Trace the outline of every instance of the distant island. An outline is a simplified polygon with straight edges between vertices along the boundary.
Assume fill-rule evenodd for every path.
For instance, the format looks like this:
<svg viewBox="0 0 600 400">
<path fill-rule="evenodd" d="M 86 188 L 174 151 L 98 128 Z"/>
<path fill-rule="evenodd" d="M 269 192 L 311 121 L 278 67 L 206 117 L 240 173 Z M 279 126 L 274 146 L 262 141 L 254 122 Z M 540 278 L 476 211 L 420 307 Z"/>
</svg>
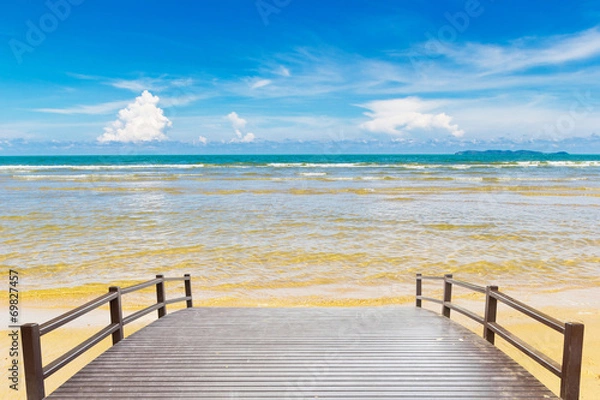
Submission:
<svg viewBox="0 0 600 400">
<path fill-rule="evenodd" d="M 510 150 L 487 150 L 483 151 L 471 150 L 467 150 L 465 151 L 460 151 L 455 153 L 455 155 L 478 155 L 482 154 L 491 155 L 522 155 L 520 156 L 527 155 L 569 155 L 569 153 L 563 151 L 551 153 L 547 153 L 543 152 L 526 150 L 518 150 L 514 151 Z"/>
</svg>

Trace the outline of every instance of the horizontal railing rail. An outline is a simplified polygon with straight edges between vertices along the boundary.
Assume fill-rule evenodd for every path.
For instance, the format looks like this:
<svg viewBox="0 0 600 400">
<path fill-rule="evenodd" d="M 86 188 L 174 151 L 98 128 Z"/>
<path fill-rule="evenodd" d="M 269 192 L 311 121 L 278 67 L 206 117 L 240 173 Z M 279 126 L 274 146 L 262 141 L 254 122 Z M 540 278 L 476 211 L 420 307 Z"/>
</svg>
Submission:
<svg viewBox="0 0 600 400">
<path fill-rule="evenodd" d="M 584 324 L 573 322 L 562 322 L 542 312 L 499 291 L 497 286 L 481 286 L 466 282 L 453 279 L 452 274 L 441 277 L 424 276 L 417 273 L 416 280 L 416 307 L 422 307 L 422 301 L 429 301 L 442 305 L 442 314 L 450 319 L 450 311 L 453 310 L 483 325 L 483 336 L 490 344 L 495 344 L 495 335 L 497 335 L 558 377 L 561 381 L 560 392 L 560 398 L 567 400 L 575 400 L 579 398 L 584 329 Z M 563 335 L 563 359 L 561 364 L 524 341 L 496 322 L 498 301 L 556 331 Z M 452 303 L 452 286 L 458 286 L 476 292 L 485 294 L 485 308 L 483 317 L 465 308 Z M 422 296 L 422 284 L 423 280 L 432 280 L 443 281 L 443 300 Z"/>
<path fill-rule="evenodd" d="M 193 306 L 190 274 L 180 277 L 167 278 L 158 274 L 155 279 L 128 287 L 124 288 L 113 286 L 109 288 L 109 292 L 77 308 L 41 324 L 29 323 L 21 326 L 26 391 L 28 400 L 39 400 L 45 398 L 45 380 L 109 336 L 112 336 L 112 344 L 114 345 L 124 338 L 124 326 L 154 311 L 158 311 L 158 319 L 166 315 L 166 305 L 185 301 L 188 308 Z M 106 326 L 80 344 L 76 346 L 44 366 L 42 359 L 41 337 L 71 322 L 107 304 L 110 306 L 110 324 Z M 156 303 L 123 318 L 122 295 L 131 293 L 151 287 L 156 286 Z M 173 282 L 179 281 L 184 283 L 185 296 L 171 299 L 166 299 L 165 292 L 165 282 Z"/>
</svg>

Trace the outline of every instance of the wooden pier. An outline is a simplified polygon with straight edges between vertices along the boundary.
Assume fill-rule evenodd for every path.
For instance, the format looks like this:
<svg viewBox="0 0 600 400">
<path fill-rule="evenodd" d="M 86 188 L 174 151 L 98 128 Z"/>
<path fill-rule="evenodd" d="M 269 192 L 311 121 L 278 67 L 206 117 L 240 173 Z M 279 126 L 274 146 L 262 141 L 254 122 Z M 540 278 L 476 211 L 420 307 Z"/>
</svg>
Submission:
<svg viewBox="0 0 600 400">
<path fill-rule="evenodd" d="M 165 315 L 164 277 L 149 282 L 157 285 L 157 303 L 134 315 L 136 318 L 148 312 L 161 310 L 159 319 L 127 338 L 120 336 L 123 324 L 132 320 L 131 316 L 123 318 L 116 306 L 122 292 L 132 292 L 128 288 L 123 290 L 111 289 L 113 323 L 103 331 L 104 337 L 112 334 L 115 345 L 85 367 L 50 395 L 50 399 L 289 399 L 558 399 L 555 395 L 528 372 L 493 345 L 490 332 L 504 333 L 503 328 L 488 319 L 491 306 L 488 298 L 485 316 L 470 315 L 484 324 L 484 339 L 444 316 L 419 307 L 422 300 L 433 300 L 420 294 L 422 276 L 417 279 L 417 306 L 395 306 L 358 308 L 192 308 L 188 276 L 186 276 L 186 296 L 169 302 L 186 301 L 189 308 Z M 56 369 L 56 361 L 45 367 L 31 358 L 32 351 L 28 351 L 26 362 L 28 399 L 44 398 L 44 379 Z M 98 305 L 89 303 L 64 318 L 60 317 L 40 326 L 29 324 L 23 327 L 25 336 L 33 336 L 33 342 L 24 344 L 26 349 L 40 351 L 34 336 L 50 326 L 54 328 L 66 320 L 70 320 Z M 582 326 L 581 335 L 572 340 L 562 366 L 550 360 L 552 367 L 559 369 L 558 375 L 577 372 L 572 363 L 581 360 L 581 346 L 577 342 L 583 334 Z M 563 381 L 561 398 L 572 400 L 578 397 L 579 375 L 559 378 Z M 58 360 L 63 366 L 85 349 L 80 348 Z M 451 294 L 446 291 L 442 307 L 461 311 L 449 301 Z M 444 277 L 444 285 L 469 284 Z M 147 282 L 133 288 L 147 287 Z"/>
</svg>

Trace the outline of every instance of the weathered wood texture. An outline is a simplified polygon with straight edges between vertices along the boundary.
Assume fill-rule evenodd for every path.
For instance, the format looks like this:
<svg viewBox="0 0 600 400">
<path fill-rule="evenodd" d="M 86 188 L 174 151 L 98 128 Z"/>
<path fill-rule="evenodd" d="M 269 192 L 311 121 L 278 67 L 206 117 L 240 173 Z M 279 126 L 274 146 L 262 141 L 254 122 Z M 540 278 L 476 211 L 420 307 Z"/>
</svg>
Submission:
<svg viewBox="0 0 600 400">
<path fill-rule="evenodd" d="M 397 306 L 393 307 L 363 308 L 190 308 L 167 315 L 115 345 L 83 369 L 51 395 L 49 399 L 265 399 L 507 399 L 536 399 L 557 398 L 535 378 L 494 346 L 456 323 L 424 309 Z"/>
</svg>

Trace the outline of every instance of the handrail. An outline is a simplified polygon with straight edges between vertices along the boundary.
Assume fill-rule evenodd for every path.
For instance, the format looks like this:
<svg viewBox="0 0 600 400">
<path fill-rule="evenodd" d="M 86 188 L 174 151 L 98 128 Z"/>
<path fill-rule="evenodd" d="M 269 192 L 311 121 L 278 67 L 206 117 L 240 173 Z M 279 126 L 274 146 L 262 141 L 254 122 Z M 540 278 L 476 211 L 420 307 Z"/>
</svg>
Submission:
<svg viewBox="0 0 600 400">
<path fill-rule="evenodd" d="M 29 323 L 21 326 L 26 390 L 28 400 L 42 400 L 45 396 L 45 379 L 64 367 L 107 337 L 112 335 L 112 345 L 117 344 L 124 336 L 124 326 L 153 311 L 158 311 L 158 319 L 166 315 L 166 305 L 185 301 L 188 308 L 193 306 L 190 275 L 186 274 L 182 277 L 176 277 L 166 278 L 162 275 L 158 275 L 154 279 L 122 289 L 114 286 L 109 288 L 109 292 L 94 299 L 83 305 L 41 324 Z M 41 337 L 46 334 L 55 330 L 74 320 L 108 303 L 110 304 L 110 311 L 111 323 L 84 341 L 44 366 L 42 360 Z M 147 288 L 156 285 L 156 303 L 123 318 L 123 312 L 121 299 L 123 295 Z M 185 296 L 171 299 L 166 299 L 164 282 L 182 281 L 184 285 Z"/>
<path fill-rule="evenodd" d="M 175 303 L 180 302 L 191 300 L 191 296 L 183 296 L 185 297 L 181 297 L 173 299 L 167 300 L 164 302 L 166 305 Z"/>
<path fill-rule="evenodd" d="M 498 286 L 490 286 L 484 287 L 466 282 L 453 279 L 453 275 L 446 275 L 442 277 L 434 277 L 417 274 L 416 279 L 416 306 L 421 308 L 423 300 L 434 302 L 442 305 L 442 314 L 450 318 L 450 309 L 456 311 L 483 325 L 483 336 L 490 344 L 495 344 L 495 334 L 496 334 L 561 379 L 560 397 L 566 400 L 575 400 L 579 398 L 583 341 L 584 325 L 580 323 L 568 322 L 562 322 L 532 307 L 498 291 Z M 522 340 L 500 325 L 496 321 L 498 301 L 560 333 L 564 336 L 563 345 L 563 359 L 562 365 Z M 484 317 L 451 302 L 453 284 L 486 295 L 485 304 L 485 313 Z M 422 280 L 443 280 L 444 284 L 443 300 L 422 296 Z"/>
<path fill-rule="evenodd" d="M 562 334 L 565 332 L 565 324 L 558 320 L 525 304 L 505 294 L 498 292 L 493 292 L 491 296 L 514 309 L 557 331 Z"/>
<path fill-rule="evenodd" d="M 520 350 L 542 366 L 560 378 L 561 376 L 561 367 L 559 363 L 539 351 L 516 336 L 506 329 L 496 323 L 490 323 L 488 327 L 505 340 Z"/>
<path fill-rule="evenodd" d="M 473 284 L 468 282 L 456 280 L 454 279 L 447 279 L 447 281 L 451 284 L 455 285 L 472 290 L 473 291 L 485 294 L 486 292 L 486 288 L 482 286 Z"/>
<path fill-rule="evenodd" d="M 422 296 L 417 296 L 417 299 L 420 300 L 426 300 L 432 302 L 439 303 L 437 304 L 442 304 L 445 303 L 441 300 L 433 298 Z"/>
<path fill-rule="evenodd" d="M 130 323 L 154 311 L 156 311 L 164 305 L 162 303 L 158 303 L 147 307 L 143 309 L 133 313 L 123 318 L 123 324 L 125 325 Z"/>
<path fill-rule="evenodd" d="M 119 328 L 118 324 L 111 324 L 82 343 L 69 351 L 43 368 L 44 378 L 47 378 L 53 374 L 98 343 L 110 335 Z"/>
<path fill-rule="evenodd" d="M 452 303 L 448 302 L 447 301 L 446 306 L 453 310 L 457 311 L 475 321 L 481 324 L 484 324 L 484 317 L 482 317 L 467 309 Z"/>
<path fill-rule="evenodd" d="M 164 278 L 162 279 L 157 278 L 152 280 L 148 281 L 135 285 L 126 288 L 122 288 L 121 291 L 122 294 L 125 294 L 141 290 L 161 282 L 164 282 Z M 176 279 L 181 280 L 181 277 Z"/>
<path fill-rule="evenodd" d="M 75 309 L 61 315 L 40 325 L 40 334 L 43 335 L 48 333 L 72 321 L 105 304 L 117 297 L 116 293 L 107 293 Z"/>
</svg>

